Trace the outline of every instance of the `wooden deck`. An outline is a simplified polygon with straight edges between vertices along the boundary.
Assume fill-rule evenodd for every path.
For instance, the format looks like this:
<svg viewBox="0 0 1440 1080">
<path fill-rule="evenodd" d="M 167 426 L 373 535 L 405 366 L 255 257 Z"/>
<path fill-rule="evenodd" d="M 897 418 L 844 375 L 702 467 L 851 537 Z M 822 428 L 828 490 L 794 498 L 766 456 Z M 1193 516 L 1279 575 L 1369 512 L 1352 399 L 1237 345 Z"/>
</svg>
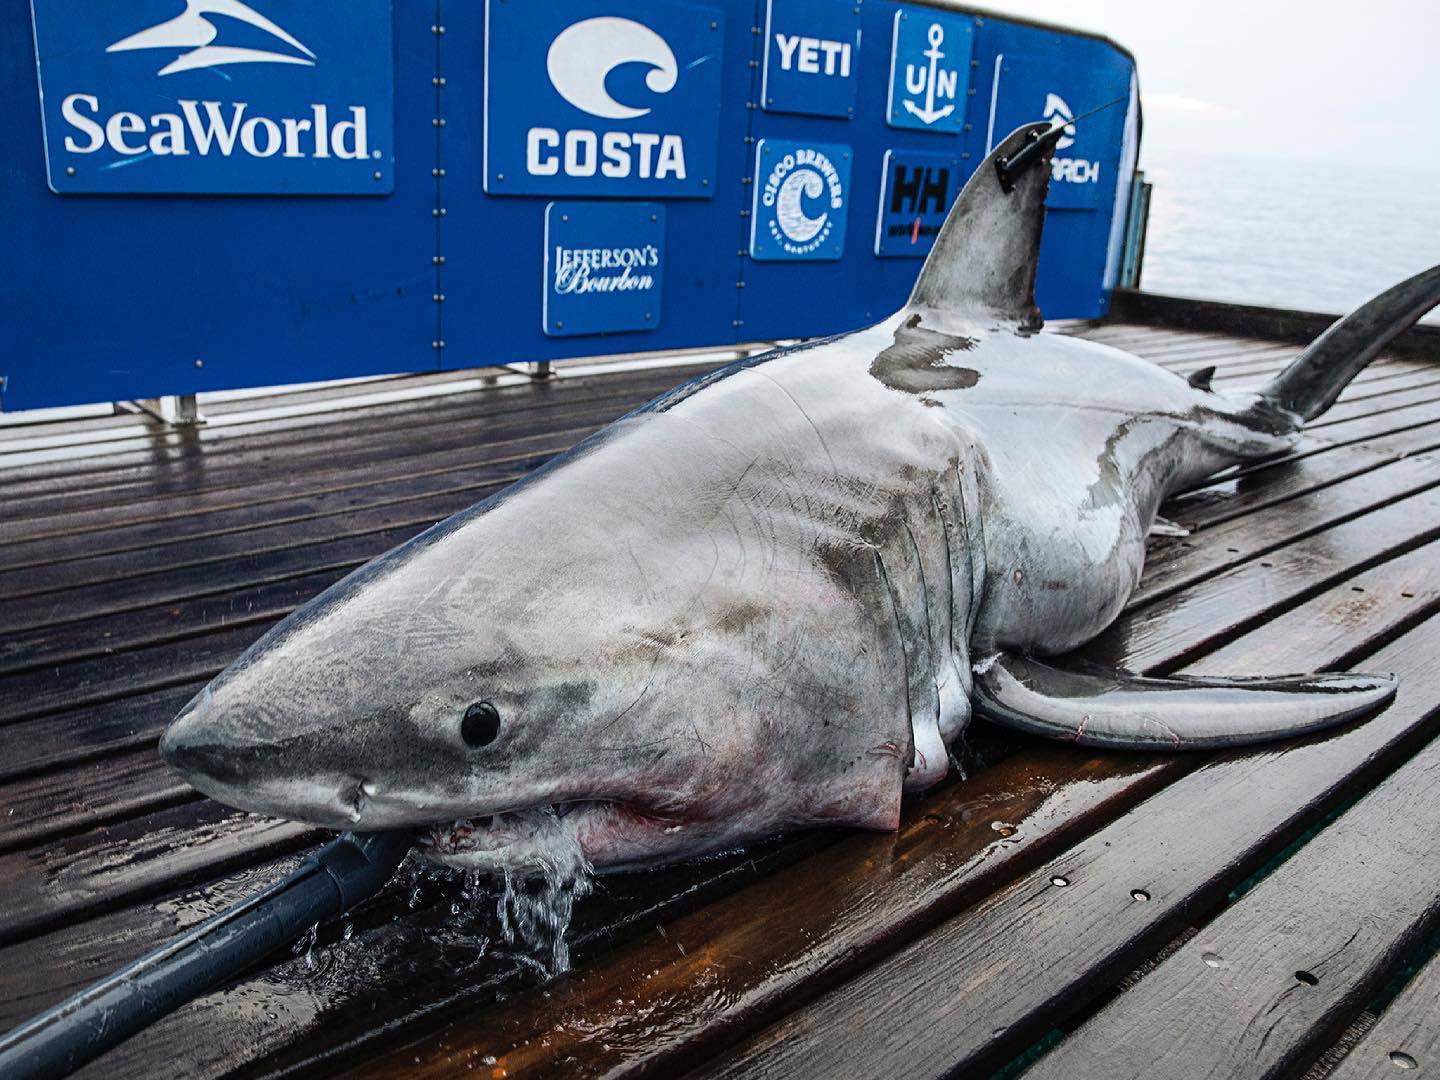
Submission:
<svg viewBox="0 0 1440 1080">
<path fill-rule="evenodd" d="M 698 1074 L 726 1076 L 1120 1076 L 1402 1075 L 1409 1063 L 1440 1072 L 1440 798 L 1440 617 L 1440 349 L 1430 357 L 1388 358 L 1366 371 L 1288 460 L 1256 466 L 1173 501 L 1163 512 L 1191 535 L 1153 540 L 1141 589 L 1117 624 L 1087 651 L 1095 658 L 1153 672 L 1278 672 L 1349 666 L 1399 673 L 1401 695 L 1380 717 L 1330 736 L 1248 753 L 1177 757 L 1102 753 L 1018 738 L 978 725 L 965 751 L 970 776 L 910 802 L 899 834 L 808 833 L 693 867 L 607 879 L 576 907 L 573 974 L 546 986 L 499 936 L 486 897 L 473 904 L 455 886 L 406 876 L 349 918 L 323 928 L 309 957 L 288 957 L 176 1013 L 83 1072 L 95 1078 L 358 1073 L 374 1077 Z M 304 826 L 235 814 L 197 795 L 165 770 L 153 749 L 160 730 L 191 694 L 277 619 L 364 561 L 495 490 L 698 368 L 672 367 L 483 387 L 435 398 L 357 403 L 355 396 L 430 385 L 414 379 L 212 404 L 214 424 L 179 434 L 126 416 L 0 430 L 0 1029 L 9 1027 L 274 877 L 320 836 Z M 1282 366 L 1293 344 L 1111 322 L 1072 331 L 1126 348 L 1182 373 L 1218 364 L 1217 386 L 1247 386 Z M 334 410 L 318 416 L 286 416 L 288 406 L 321 400 Z"/>
</svg>

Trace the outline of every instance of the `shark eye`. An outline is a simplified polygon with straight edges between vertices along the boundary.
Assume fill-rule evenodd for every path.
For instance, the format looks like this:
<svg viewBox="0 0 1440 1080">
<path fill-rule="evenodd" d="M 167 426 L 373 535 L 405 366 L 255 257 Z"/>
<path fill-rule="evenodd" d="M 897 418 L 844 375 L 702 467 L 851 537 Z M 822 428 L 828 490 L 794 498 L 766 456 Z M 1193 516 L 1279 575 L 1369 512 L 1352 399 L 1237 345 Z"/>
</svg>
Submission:
<svg viewBox="0 0 1440 1080">
<path fill-rule="evenodd" d="M 472 748 L 483 747 L 493 742 L 499 734 L 501 720 L 497 708 L 488 701 L 481 701 L 468 706 L 461 723 L 461 736 L 465 743 Z"/>
</svg>

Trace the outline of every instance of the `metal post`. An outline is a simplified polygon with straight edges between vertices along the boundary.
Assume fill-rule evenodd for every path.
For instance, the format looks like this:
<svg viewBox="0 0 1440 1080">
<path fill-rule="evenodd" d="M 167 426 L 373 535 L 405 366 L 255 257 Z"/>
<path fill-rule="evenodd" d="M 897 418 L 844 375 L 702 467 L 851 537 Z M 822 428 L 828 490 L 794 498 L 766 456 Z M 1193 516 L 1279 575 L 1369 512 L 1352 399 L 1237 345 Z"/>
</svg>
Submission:
<svg viewBox="0 0 1440 1080">
<path fill-rule="evenodd" d="M 1151 195 L 1153 185 L 1145 181 L 1143 171 L 1137 170 L 1133 179 L 1129 198 L 1124 242 L 1119 280 L 1119 285 L 1128 288 L 1138 288 L 1142 271 Z"/>
<path fill-rule="evenodd" d="M 137 408 L 165 424 L 172 426 L 195 426 L 207 422 L 198 410 L 196 394 L 167 395 L 156 398 L 135 400 L 134 404 Z"/>
<path fill-rule="evenodd" d="M 539 361 L 534 363 L 531 378 L 537 381 L 544 381 L 555 377 L 551 361 Z"/>
</svg>

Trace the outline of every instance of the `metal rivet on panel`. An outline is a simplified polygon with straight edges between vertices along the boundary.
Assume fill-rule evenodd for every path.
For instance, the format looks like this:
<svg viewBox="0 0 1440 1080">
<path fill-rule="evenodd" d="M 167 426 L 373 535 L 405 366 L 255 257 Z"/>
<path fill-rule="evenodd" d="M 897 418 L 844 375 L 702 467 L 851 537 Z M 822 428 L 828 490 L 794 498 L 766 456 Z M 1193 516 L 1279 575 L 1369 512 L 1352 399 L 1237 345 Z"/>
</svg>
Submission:
<svg viewBox="0 0 1440 1080">
<path fill-rule="evenodd" d="M 198 369 L 203 368 L 203 359 L 199 359 L 197 358 L 194 362 L 194 366 Z"/>
</svg>

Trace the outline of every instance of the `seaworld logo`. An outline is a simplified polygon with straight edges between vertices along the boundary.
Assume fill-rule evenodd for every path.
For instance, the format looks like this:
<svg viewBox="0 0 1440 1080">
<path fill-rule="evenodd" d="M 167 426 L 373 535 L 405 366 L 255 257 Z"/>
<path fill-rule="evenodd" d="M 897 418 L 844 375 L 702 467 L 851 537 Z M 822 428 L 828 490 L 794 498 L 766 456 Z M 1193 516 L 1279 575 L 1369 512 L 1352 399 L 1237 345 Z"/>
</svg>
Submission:
<svg viewBox="0 0 1440 1080">
<path fill-rule="evenodd" d="M 189 49 L 161 68 L 156 74 L 163 76 L 187 70 L 209 68 L 228 64 L 263 62 L 314 66 L 316 55 L 288 32 L 239 0 L 186 0 L 185 10 L 174 18 L 147 28 L 107 46 L 107 52 L 153 49 Z M 251 25 L 289 46 L 302 55 L 249 48 L 212 44 L 220 32 L 206 15 L 225 16 Z"/>
<path fill-rule="evenodd" d="M 644 85 L 655 94 L 668 94 L 678 81 L 678 60 L 666 40 L 646 25 L 621 17 L 605 16 L 586 19 L 568 26 L 555 37 L 546 56 L 546 72 L 555 91 L 574 108 L 599 119 L 625 121 L 649 115 L 651 108 L 624 104 L 610 95 L 606 83 L 612 71 L 624 64 L 641 63 L 649 66 Z M 526 170 L 533 176 L 591 177 L 598 173 L 606 178 L 683 179 L 687 176 L 684 141 L 680 133 L 606 130 L 597 125 L 564 130 L 543 126 L 530 127 L 526 139 Z"/>
<path fill-rule="evenodd" d="M 845 203 L 844 181 L 835 165 L 823 151 L 813 147 L 802 147 L 780 156 L 766 176 L 759 197 L 763 207 L 774 210 L 767 222 L 773 238 L 783 250 L 792 255 L 810 254 L 825 243 L 834 227 L 832 212 L 842 211 Z M 814 214 L 807 212 L 806 199 L 821 200 L 822 211 Z"/>
<path fill-rule="evenodd" d="M 270 116 L 252 112 L 248 102 L 174 98 L 175 111 L 142 112 L 105 108 L 98 91 L 73 91 L 62 98 L 59 112 L 68 129 L 61 143 L 69 154 L 88 155 L 107 149 L 126 158 L 245 155 L 251 157 L 366 159 L 371 156 L 366 105 L 331 106 L 324 103 L 307 103 L 292 115 Z M 235 64 L 269 63 L 315 67 L 316 54 L 292 34 L 240 0 L 187 0 L 183 13 L 110 43 L 105 50 L 108 55 L 143 50 L 184 50 L 155 72 L 159 77 Z M 240 21 L 261 31 L 277 42 L 277 50 L 214 43 L 219 35 L 214 16 Z M 277 51 L 282 43 L 290 51 Z"/>
</svg>

